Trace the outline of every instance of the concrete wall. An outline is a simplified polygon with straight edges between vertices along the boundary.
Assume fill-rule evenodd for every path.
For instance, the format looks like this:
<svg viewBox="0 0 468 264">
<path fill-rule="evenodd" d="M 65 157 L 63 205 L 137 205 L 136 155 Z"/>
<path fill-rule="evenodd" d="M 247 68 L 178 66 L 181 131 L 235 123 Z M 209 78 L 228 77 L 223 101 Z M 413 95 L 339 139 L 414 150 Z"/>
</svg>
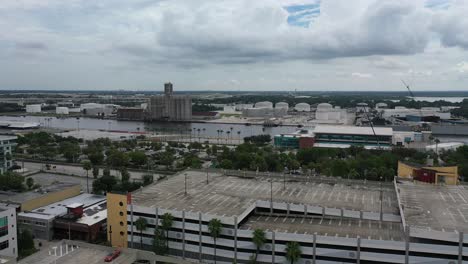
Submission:
<svg viewBox="0 0 468 264">
<path fill-rule="evenodd" d="M 0 250 L 0 255 L 3 256 L 12 257 L 16 258 L 18 256 L 17 233 L 17 227 L 16 212 L 14 208 L 10 208 L 1 208 L 0 219 L 6 217 L 8 224 L 7 230 L 8 230 L 7 234 L 0 237 L 0 244 L 8 243 L 8 247 L 4 249 Z"/>
<path fill-rule="evenodd" d="M 397 173 L 398 177 L 405 178 L 412 178 L 413 176 L 413 170 L 414 168 L 401 162 L 398 162 L 398 168 Z"/>
<path fill-rule="evenodd" d="M 53 192 L 45 194 L 39 197 L 25 202 L 21 204 L 21 211 L 30 211 L 43 206 L 63 200 L 69 198 L 79 195 L 81 190 L 81 186 L 79 185 L 75 185 L 64 189 L 60 191 Z"/>
<path fill-rule="evenodd" d="M 127 231 L 128 228 L 127 223 L 127 207 L 130 201 L 129 196 L 121 194 L 117 194 L 107 193 L 107 236 L 108 240 L 113 247 L 127 248 L 127 242 L 128 238 Z"/>
<path fill-rule="evenodd" d="M 458 178 L 459 177 L 458 172 L 458 167 L 456 166 L 451 166 L 449 167 L 421 167 L 424 169 L 432 170 L 437 171 L 436 176 L 435 182 L 436 184 L 443 183 L 449 185 L 455 185 L 459 183 Z M 402 162 L 398 162 L 398 174 L 397 172 L 398 177 L 405 178 L 411 178 L 415 176 L 413 172 L 415 168 Z M 444 182 L 440 179 L 444 176 Z"/>
</svg>

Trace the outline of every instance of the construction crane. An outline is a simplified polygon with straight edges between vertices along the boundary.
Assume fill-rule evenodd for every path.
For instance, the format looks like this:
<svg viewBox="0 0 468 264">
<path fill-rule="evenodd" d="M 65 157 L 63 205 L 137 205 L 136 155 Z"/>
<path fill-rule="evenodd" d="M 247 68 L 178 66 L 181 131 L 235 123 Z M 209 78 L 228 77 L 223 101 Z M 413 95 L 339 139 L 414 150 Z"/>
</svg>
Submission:
<svg viewBox="0 0 468 264">
<path fill-rule="evenodd" d="M 413 100 L 414 101 L 416 102 L 414 94 L 411 89 L 409 85 L 403 80 L 401 80 L 403 84 L 406 88 L 408 91 L 410 95 Z M 422 122 L 423 115 L 422 110 L 420 105 L 419 108 L 420 119 Z M 420 128 L 419 130 L 421 130 Z"/>
</svg>

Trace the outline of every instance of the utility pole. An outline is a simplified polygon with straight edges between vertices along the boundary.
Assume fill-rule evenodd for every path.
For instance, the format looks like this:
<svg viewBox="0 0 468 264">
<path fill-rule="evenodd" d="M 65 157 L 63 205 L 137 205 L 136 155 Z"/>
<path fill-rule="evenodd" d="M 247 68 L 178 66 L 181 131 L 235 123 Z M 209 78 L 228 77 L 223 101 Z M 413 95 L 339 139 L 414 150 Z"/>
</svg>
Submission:
<svg viewBox="0 0 468 264">
<path fill-rule="evenodd" d="M 207 166 L 206 171 L 206 183 L 208 186 L 209 182 L 209 169 Z"/>
</svg>

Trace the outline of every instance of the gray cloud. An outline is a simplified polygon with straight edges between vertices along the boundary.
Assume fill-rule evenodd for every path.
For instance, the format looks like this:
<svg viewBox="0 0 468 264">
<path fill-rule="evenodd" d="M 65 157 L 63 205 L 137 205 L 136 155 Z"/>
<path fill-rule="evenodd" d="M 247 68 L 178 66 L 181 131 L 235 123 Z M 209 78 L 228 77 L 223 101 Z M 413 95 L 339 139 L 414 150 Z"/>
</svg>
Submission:
<svg viewBox="0 0 468 264">
<path fill-rule="evenodd" d="M 47 45 L 45 43 L 39 42 L 17 42 L 16 45 L 15 45 L 17 49 L 24 50 L 30 50 L 43 51 L 48 49 Z"/>
</svg>

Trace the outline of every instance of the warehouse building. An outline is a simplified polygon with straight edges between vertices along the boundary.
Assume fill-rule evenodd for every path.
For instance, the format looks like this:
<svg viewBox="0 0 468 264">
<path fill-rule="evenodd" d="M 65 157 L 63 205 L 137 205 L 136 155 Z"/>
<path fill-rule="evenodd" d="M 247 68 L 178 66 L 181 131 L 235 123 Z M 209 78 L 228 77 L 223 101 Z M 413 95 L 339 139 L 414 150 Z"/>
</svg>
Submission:
<svg viewBox="0 0 468 264">
<path fill-rule="evenodd" d="M 18 222 L 21 224 L 20 229 L 25 229 L 30 230 L 34 237 L 50 241 L 54 238 L 65 239 L 71 238 L 90 242 L 95 241 L 98 237 L 99 233 L 103 231 L 107 216 L 106 205 L 106 200 L 105 196 L 89 194 L 85 193 L 66 199 L 40 207 L 30 211 L 26 211 L 18 213 Z"/>
<path fill-rule="evenodd" d="M 366 148 L 384 147 L 389 147 L 392 145 L 393 129 L 385 127 L 373 127 L 339 126 L 318 125 L 314 128 L 313 132 L 315 135 L 315 146 L 319 147 L 321 146 L 325 147 L 329 146 L 346 148 L 353 145 L 358 146 L 362 146 Z"/>
<path fill-rule="evenodd" d="M 300 148 L 318 147 L 339 148 L 348 148 L 351 146 L 362 146 L 369 149 L 380 148 L 388 148 L 392 146 L 393 140 L 393 128 L 373 127 L 375 128 L 367 127 L 343 126 L 319 125 L 310 131 L 306 130 L 300 130 L 294 133 L 288 134 L 282 134 L 274 136 L 274 145 L 277 147 L 282 147 L 299 149 Z"/>
<path fill-rule="evenodd" d="M 165 120 L 170 121 L 184 121 L 191 120 L 192 116 L 192 100 L 191 96 L 187 95 L 173 95 L 173 87 L 172 83 L 166 83 L 164 86 L 164 94 L 162 95 L 152 96 L 149 101 L 148 107 L 147 109 L 146 118 L 151 121 Z"/>
<path fill-rule="evenodd" d="M 144 120 L 144 110 L 143 108 L 135 107 L 124 107 L 122 108 L 118 108 L 117 111 L 117 119 L 120 120 L 137 120 L 139 121 Z"/>
<path fill-rule="evenodd" d="M 26 113 L 41 113 L 42 109 L 42 108 L 41 104 L 34 104 L 32 105 L 26 105 Z"/>
</svg>

